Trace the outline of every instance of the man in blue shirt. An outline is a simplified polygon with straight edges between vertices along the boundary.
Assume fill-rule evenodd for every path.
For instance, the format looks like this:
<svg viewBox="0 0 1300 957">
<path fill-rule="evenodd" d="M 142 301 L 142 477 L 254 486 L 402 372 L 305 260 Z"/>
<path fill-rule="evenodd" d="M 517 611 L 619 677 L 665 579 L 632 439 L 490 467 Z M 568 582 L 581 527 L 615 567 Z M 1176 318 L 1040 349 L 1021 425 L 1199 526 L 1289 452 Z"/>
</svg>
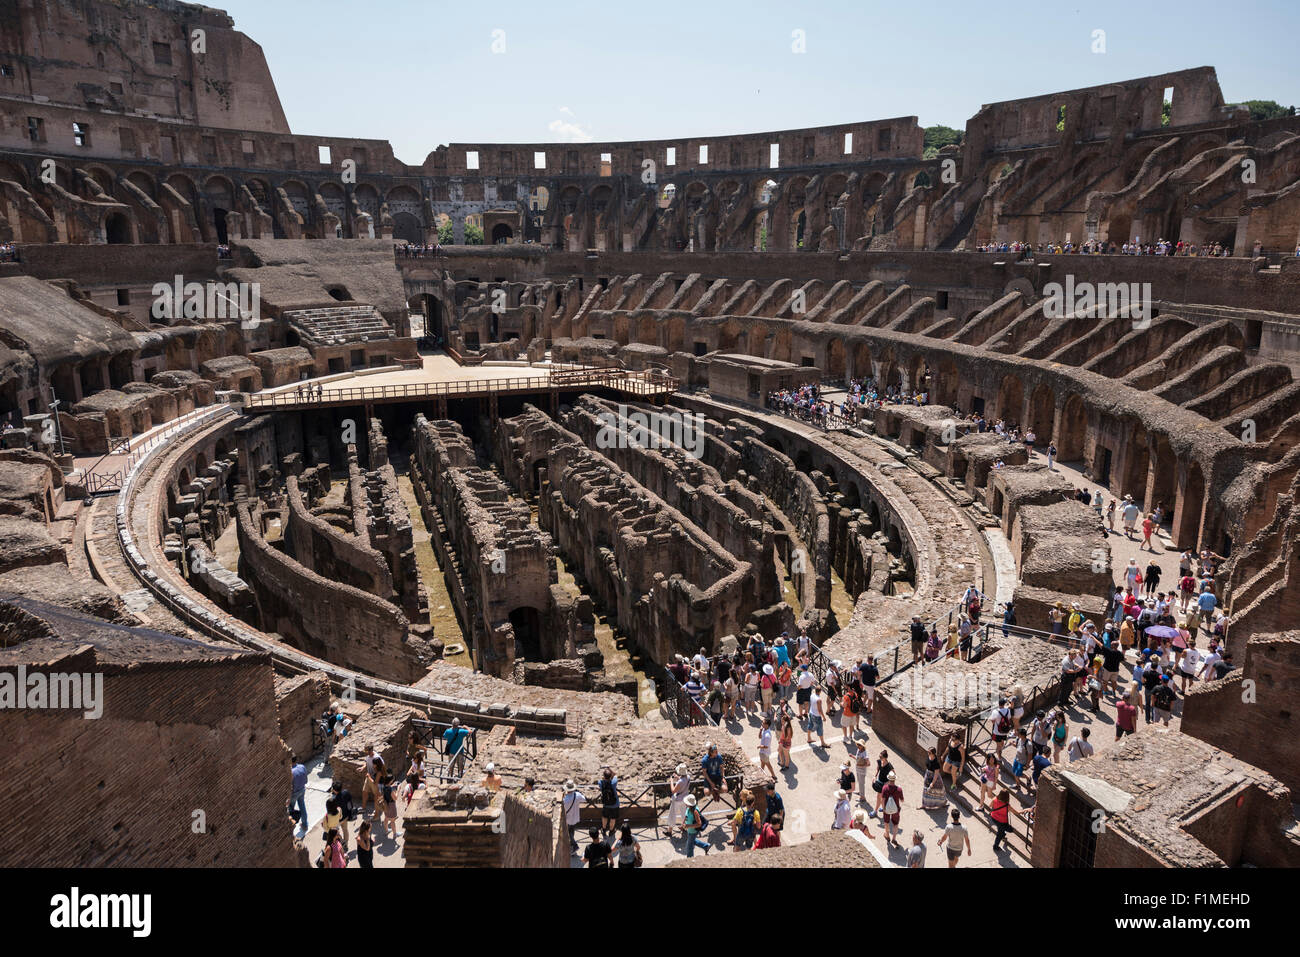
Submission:
<svg viewBox="0 0 1300 957">
<path fill-rule="evenodd" d="M 707 747 L 707 751 L 701 762 L 706 784 L 710 789 L 713 799 L 718 800 L 725 787 L 722 765 L 723 761 L 715 744 L 709 743 Z"/>
<path fill-rule="evenodd" d="M 461 726 L 459 718 L 453 718 L 451 726 L 443 733 L 444 747 L 444 753 L 447 759 L 449 772 L 457 776 L 463 773 L 465 758 L 463 750 L 464 741 L 469 736 L 469 731 Z"/>
<path fill-rule="evenodd" d="M 766 800 L 765 823 L 771 820 L 775 814 L 784 814 L 784 807 L 783 800 L 776 791 L 776 786 L 775 782 L 769 781 L 767 785 L 767 795 Z"/>
<path fill-rule="evenodd" d="M 1207 587 L 1200 594 L 1197 600 L 1198 608 L 1200 612 L 1204 626 L 1207 631 L 1212 631 L 1213 625 L 1213 613 L 1217 605 L 1217 599 L 1212 590 Z"/>
<path fill-rule="evenodd" d="M 784 638 L 777 638 L 774 647 L 774 652 L 778 661 L 778 665 L 790 665 L 790 660 L 789 652 L 785 644 Z"/>
<path fill-rule="evenodd" d="M 290 758 L 291 772 L 291 798 L 289 804 L 289 810 L 292 817 L 295 810 L 299 814 L 295 819 L 305 831 L 308 827 L 307 812 L 305 801 L 305 793 L 308 777 L 306 769 L 296 754 Z"/>
</svg>

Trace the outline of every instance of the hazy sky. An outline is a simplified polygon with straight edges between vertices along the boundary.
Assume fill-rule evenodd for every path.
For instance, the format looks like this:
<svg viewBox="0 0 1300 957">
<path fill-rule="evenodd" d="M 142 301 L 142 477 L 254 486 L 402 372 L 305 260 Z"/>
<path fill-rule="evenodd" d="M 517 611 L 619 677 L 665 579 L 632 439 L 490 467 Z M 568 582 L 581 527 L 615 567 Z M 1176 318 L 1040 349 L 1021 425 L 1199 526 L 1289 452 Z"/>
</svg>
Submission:
<svg viewBox="0 0 1300 957">
<path fill-rule="evenodd" d="M 963 126 L 982 104 L 1201 66 L 1215 66 L 1227 102 L 1262 98 L 1300 106 L 1300 4 L 1293 0 L 1088 1 L 1015 0 L 1009 3 L 935 2 L 715 0 L 660 5 L 626 0 L 498 0 L 450 3 L 439 0 L 205 0 L 230 12 L 238 27 L 264 47 L 292 130 L 299 134 L 390 139 L 400 160 L 418 165 L 435 146 L 451 142 L 540 142 L 631 140 L 756 132 L 913 115 L 924 125 Z M 1104 30 L 1105 53 L 1093 53 L 1096 30 Z M 805 52 L 793 52 L 800 30 Z"/>
</svg>

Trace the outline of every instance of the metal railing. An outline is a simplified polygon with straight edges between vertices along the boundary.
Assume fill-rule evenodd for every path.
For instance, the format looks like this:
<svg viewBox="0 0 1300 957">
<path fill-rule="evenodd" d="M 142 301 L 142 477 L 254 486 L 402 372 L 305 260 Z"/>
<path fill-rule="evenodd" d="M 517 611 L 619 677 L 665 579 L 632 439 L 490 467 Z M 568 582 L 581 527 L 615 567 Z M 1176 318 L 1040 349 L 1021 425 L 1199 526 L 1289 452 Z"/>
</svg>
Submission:
<svg viewBox="0 0 1300 957">
<path fill-rule="evenodd" d="M 473 397 L 522 392 L 544 392 L 556 389 L 604 387 L 639 395 L 656 395 L 676 391 L 681 381 L 675 377 L 658 373 L 641 374 L 622 369 L 591 368 L 580 370 L 558 370 L 548 375 L 434 382 L 324 390 L 290 390 L 274 393 L 250 394 L 245 402 L 245 411 L 258 412 L 270 409 L 356 404 L 413 399 Z"/>
<path fill-rule="evenodd" d="M 716 726 L 717 722 L 713 718 L 690 694 L 669 669 L 663 668 L 664 691 L 660 696 L 661 702 L 670 719 L 679 727 L 694 726 Z"/>
<path fill-rule="evenodd" d="M 641 810 L 648 813 L 657 822 L 670 807 L 672 792 L 670 782 L 666 781 L 652 781 L 633 795 L 618 785 L 614 788 L 618 795 L 620 816 L 629 809 Z M 715 800 L 711 786 L 703 777 L 691 779 L 688 792 L 697 797 L 696 809 L 703 818 L 707 818 L 707 809 L 715 803 L 727 808 L 727 814 L 738 809 L 740 805 L 740 795 L 743 789 L 744 776 L 741 772 L 723 776 L 725 787 Z M 578 792 L 584 800 L 583 810 L 591 808 L 603 809 L 603 802 L 598 784 L 589 789 L 579 788 Z"/>
<path fill-rule="evenodd" d="M 477 728 L 461 726 L 455 730 L 466 732 L 461 741 L 459 749 L 448 754 L 449 741 L 443 736 L 454 727 L 450 724 L 420 719 L 412 719 L 412 729 L 421 745 L 427 749 L 431 749 L 437 757 L 436 765 L 425 762 L 425 776 L 436 776 L 440 781 L 447 782 L 460 780 L 464 773 L 466 764 L 478 758 Z"/>
</svg>

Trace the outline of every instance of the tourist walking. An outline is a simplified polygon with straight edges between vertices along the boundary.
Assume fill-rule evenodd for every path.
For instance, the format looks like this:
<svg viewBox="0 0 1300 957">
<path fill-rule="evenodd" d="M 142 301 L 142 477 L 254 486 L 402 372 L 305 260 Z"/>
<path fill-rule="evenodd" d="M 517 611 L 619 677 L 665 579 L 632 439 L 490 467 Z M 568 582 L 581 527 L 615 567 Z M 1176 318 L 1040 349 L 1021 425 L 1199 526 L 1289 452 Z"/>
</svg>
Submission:
<svg viewBox="0 0 1300 957">
<path fill-rule="evenodd" d="M 961 824 L 961 811 L 957 808 L 953 808 L 951 812 L 951 820 L 939 841 L 939 846 L 946 846 L 949 868 L 955 868 L 959 862 L 964 845 L 967 856 L 971 856 L 972 852 L 968 829 Z"/>
</svg>

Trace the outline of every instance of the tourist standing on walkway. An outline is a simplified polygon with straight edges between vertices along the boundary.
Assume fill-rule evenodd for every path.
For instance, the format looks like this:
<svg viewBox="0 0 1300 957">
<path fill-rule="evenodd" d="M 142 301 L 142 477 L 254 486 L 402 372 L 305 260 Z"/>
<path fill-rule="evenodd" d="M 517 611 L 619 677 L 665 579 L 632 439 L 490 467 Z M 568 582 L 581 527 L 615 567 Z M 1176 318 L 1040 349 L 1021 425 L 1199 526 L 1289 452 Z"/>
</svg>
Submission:
<svg viewBox="0 0 1300 957">
<path fill-rule="evenodd" d="M 363 821 L 359 828 L 357 836 L 357 860 L 358 866 L 364 869 L 373 869 L 373 855 L 374 841 L 370 821 Z"/>
<path fill-rule="evenodd" d="M 820 688 L 815 688 L 809 701 L 809 720 L 806 737 L 809 745 L 813 745 L 812 734 L 817 734 L 819 746 L 823 749 L 827 749 L 827 745 L 824 738 L 824 718 L 828 709 L 825 694 Z"/>
<path fill-rule="evenodd" d="M 601 778 L 597 782 L 601 800 L 601 830 L 608 835 L 612 835 L 615 831 L 619 814 L 620 800 L 618 789 L 618 779 L 610 767 L 606 766 L 602 770 Z"/>
<path fill-rule="evenodd" d="M 833 810 L 833 822 L 831 826 L 831 830 L 848 830 L 852 821 L 852 807 L 848 792 L 841 788 L 835 791 L 835 804 Z"/>
<path fill-rule="evenodd" d="M 758 755 L 761 769 L 767 770 L 774 782 L 777 778 L 777 774 L 771 763 L 771 751 L 773 735 L 771 718 L 763 717 L 759 735 Z"/>
<path fill-rule="evenodd" d="M 619 868 L 637 868 L 642 866 L 643 860 L 640 846 L 633 834 L 630 824 L 625 822 L 622 827 L 619 839 L 612 849 L 612 854 L 617 860 Z"/>
<path fill-rule="evenodd" d="M 385 772 L 380 787 L 384 816 L 383 820 L 385 836 L 394 840 L 397 836 L 397 818 L 396 787 L 394 778 L 391 772 Z"/>
<path fill-rule="evenodd" d="M 924 840 L 924 836 L 920 830 L 913 830 L 912 843 L 906 853 L 908 869 L 924 868 L 927 850 Z"/>
<path fill-rule="evenodd" d="M 331 786 L 331 793 L 339 808 L 340 814 L 340 824 L 342 840 L 344 847 L 348 846 L 350 834 L 349 823 L 357 818 L 357 810 L 350 791 L 344 787 L 341 781 L 334 781 Z"/>
<path fill-rule="evenodd" d="M 289 804 L 290 814 L 305 832 L 309 826 L 305 801 L 305 794 L 308 776 L 305 767 L 295 753 L 290 760 L 291 782 L 291 796 Z"/>
<path fill-rule="evenodd" d="M 746 850 L 752 847 L 757 835 L 760 822 L 754 795 L 750 790 L 743 790 L 740 795 L 741 803 L 731 822 L 733 847 L 737 851 Z"/>
<path fill-rule="evenodd" d="M 780 733 L 778 741 L 778 767 L 782 770 L 790 769 L 791 763 L 790 752 L 794 730 L 793 721 L 789 713 L 785 712 L 782 716 Z"/>
<path fill-rule="evenodd" d="M 673 836 L 675 827 L 684 819 L 686 806 L 685 799 L 690 791 L 690 781 L 687 767 L 685 763 L 679 763 L 669 779 L 670 797 L 670 803 L 666 833 L 669 838 Z"/>
<path fill-rule="evenodd" d="M 723 773 L 723 762 L 716 745 L 709 741 L 706 746 L 706 755 L 700 760 L 706 785 L 709 789 L 713 800 L 718 800 L 726 789 L 726 785 Z"/>
<path fill-rule="evenodd" d="M 949 736 L 942 772 L 950 776 L 952 782 L 951 789 L 956 790 L 959 776 L 964 768 L 965 754 L 965 744 L 955 733 Z M 1000 760 L 1001 745 L 998 747 L 998 760 Z"/>
<path fill-rule="evenodd" d="M 580 822 L 581 812 L 585 799 L 578 789 L 574 780 L 570 779 L 565 782 L 563 795 L 560 800 L 564 811 L 565 820 L 572 852 L 576 853 L 579 847 L 576 837 L 576 829 Z M 671 817 L 670 819 L 670 836 L 671 834 Z"/>
<path fill-rule="evenodd" d="M 611 867 L 610 856 L 610 848 L 602 838 L 600 830 L 592 827 L 589 831 L 590 843 L 584 851 L 584 860 L 588 869 L 606 869 Z"/>
</svg>

